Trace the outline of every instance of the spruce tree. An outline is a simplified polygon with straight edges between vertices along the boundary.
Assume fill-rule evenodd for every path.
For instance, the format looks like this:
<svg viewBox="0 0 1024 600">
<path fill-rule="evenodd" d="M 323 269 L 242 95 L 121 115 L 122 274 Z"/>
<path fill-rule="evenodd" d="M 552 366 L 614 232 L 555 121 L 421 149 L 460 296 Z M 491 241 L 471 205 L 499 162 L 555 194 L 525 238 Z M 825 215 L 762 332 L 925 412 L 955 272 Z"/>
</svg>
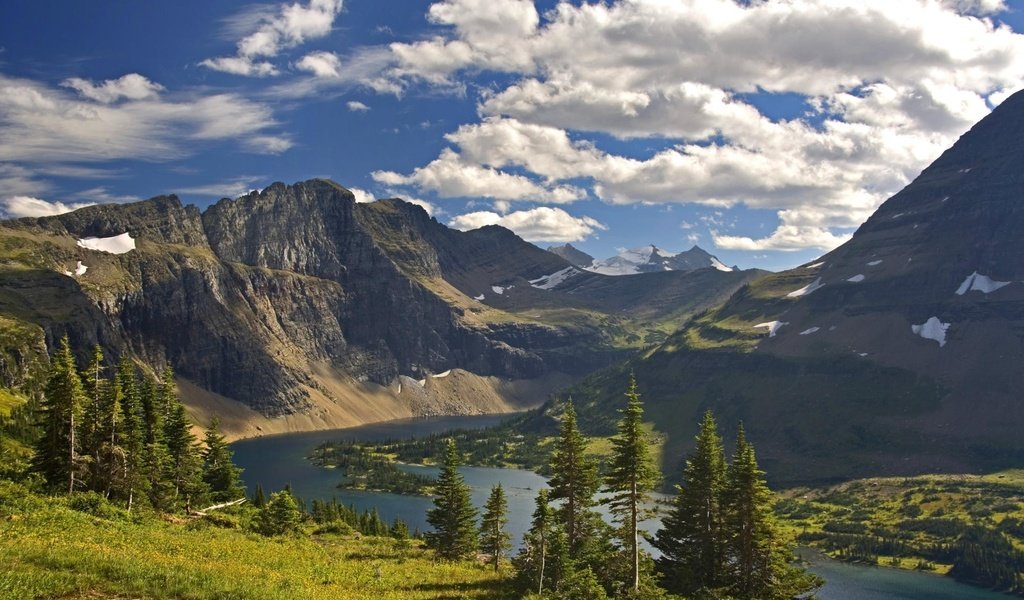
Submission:
<svg viewBox="0 0 1024 600">
<path fill-rule="evenodd" d="M 481 520 L 480 535 L 480 546 L 482 551 L 489 556 L 496 573 L 499 569 L 500 558 L 512 547 L 510 541 L 511 537 L 505 528 L 508 522 L 508 506 L 506 497 L 502 486 L 500 482 L 493 487 L 484 507 L 484 513 Z"/>
<path fill-rule="evenodd" d="M 103 351 L 97 344 L 94 348 L 89 362 L 81 374 L 83 385 L 84 403 L 81 432 L 81 445 L 82 453 L 90 462 L 90 487 L 98 491 L 103 489 L 99 465 L 106 440 L 104 434 L 106 422 L 105 413 L 109 392 L 107 384 L 102 375 L 103 367 Z"/>
<path fill-rule="evenodd" d="M 464 559 L 474 556 L 478 546 L 476 522 L 476 511 L 471 502 L 470 491 L 458 469 L 461 459 L 454 440 L 449 438 L 446 442 L 444 461 L 436 484 L 434 506 L 427 514 L 427 521 L 435 530 L 426 534 L 427 546 L 435 551 L 438 557 L 450 560 Z"/>
<path fill-rule="evenodd" d="M 291 534 L 298 531 L 301 517 L 297 502 L 289 490 L 285 489 L 278 492 L 272 493 L 268 501 L 257 517 L 257 528 L 259 533 L 268 536 Z"/>
<path fill-rule="evenodd" d="M 659 480 L 659 473 L 654 464 L 650 450 L 650 441 L 643 427 L 643 408 L 637 389 L 635 376 L 631 374 L 626 394 L 627 404 L 618 425 L 618 433 L 612 440 L 612 455 L 606 480 L 606 491 L 612 494 L 608 501 L 611 511 L 619 525 L 619 534 L 630 561 L 630 579 L 626 584 L 637 593 L 640 587 L 640 566 L 639 523 L 650 516 L 650 511 L 645 511 L 641 505 L 650 500 L 650 493 Z"/>
<path fill-rule="evenodd" d="M 231 501 L 244 496 L 245 491 L 240 478 L 241 470 L 233 462 L 233 454 L 219 428 L 219 417 L 214 417 L 205 433 L 204 440 L 205 448 L 202 455 L 203 461 L 203 479 L 209 489 L 211 499 L 215 501 Z"/>
<path fill-rule="evenodd" d="M 713 415 L 707 411 L 700 426 L 695 448 L 684 469 L 682 482 L 678 487 L 672 508 L 664 520 L 653 545 L 663 554 L 656 562 L 663 585 L 669 592 L 684 595 L 692 595 L 701 591 L 717 590 L 723 585 L 725 562 L 723 536 L 723 519 L 721 499 L 725 476 L 724 452 Z"/>
<path fill-rule="evenodd" d="M 66 335 L 61 341 L 60 346 L 52 361 L 41 408 L 42 418 L 42 434 L 37 442 L 32 464 L 34 470 L 41 474 L 52 489 L 63 489 L 71 493 L 78 487 L 79 456 L 78 452 L 80 440 L 77 436 L 80 425 L 82 406 L 85 400 L 82 384 Z"/>
<path fill-rule="evenodd" d="M 557 512 L 559 519 L 564 524 L 570 556 L 577 558 L 583 554 L 588 543 L 593 541 L 593 527 L 597 518 L 593 510 L 594 496 L 599 486 L 596 461 L 586 456 L 586 440 L 578 428 L 575 410 L 570 397 L 561 420 L 560 432 L 551 460 L 552 475 L 549 484 L 551 488 L 550 499 L 565 501 Z"/>
</svg>

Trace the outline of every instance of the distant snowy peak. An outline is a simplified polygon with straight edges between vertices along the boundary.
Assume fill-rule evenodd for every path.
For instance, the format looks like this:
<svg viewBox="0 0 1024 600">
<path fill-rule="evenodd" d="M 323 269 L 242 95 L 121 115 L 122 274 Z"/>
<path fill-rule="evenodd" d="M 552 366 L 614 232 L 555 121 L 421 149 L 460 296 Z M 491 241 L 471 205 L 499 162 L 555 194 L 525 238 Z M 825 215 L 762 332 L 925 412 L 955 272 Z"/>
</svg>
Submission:
<svg viewBox="0 0 1024 600">
<path fill-rule="evenodd" d="M 689 271 L 704 268 L 714 268 L 720 271 L 729 272 L 733 270 L 718 259 L 697 246 L 685 252 L 674 253 L 663 250 L 653 245 L 637 248 L 620 250 L 616 256 L 594 262 L 586 269 L 596 273 L 613 276 L 666 271 Z"/>
</svg>

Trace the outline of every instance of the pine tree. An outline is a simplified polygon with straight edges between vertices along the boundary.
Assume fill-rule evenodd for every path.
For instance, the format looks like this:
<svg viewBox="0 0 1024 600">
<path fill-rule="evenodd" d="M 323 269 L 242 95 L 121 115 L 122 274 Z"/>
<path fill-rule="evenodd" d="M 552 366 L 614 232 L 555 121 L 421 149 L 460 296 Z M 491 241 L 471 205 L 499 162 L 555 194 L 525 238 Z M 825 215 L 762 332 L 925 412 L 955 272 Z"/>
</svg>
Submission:
<svg viewBox="0 0 1024 600">
<path fill-rule="evenodd" d="M 636 592 L 640 590 L 640 566 L 639 523 L 650 516 L 650 511 L 645 511 L 641 505 L 650 500 L 650 493 L 659 480 L 659 473 L 654 464 L 650 450 L 650 442 L 643 428 L 643 408 L 637 389 L 635 376 L 631 374 L 627 394 L 627 405 L 618 424 L 618 433 L 612 440 L 612 455 L 606 480 L 606 491 L 612 494 L 608 502 L 612 513 L 619 524 L 620 537 L 629 556 L 631 568 L 630 579 L 626 584 Z"/>
<path fill-rule="evenodd" d="M 233 462 L 233 454 L 219 428 L 219 417 L 214 417 L 205 433 L 204 439 L 205 449 L 202 456 L 203 460 L 203 478 L 209 489 L 212 501 L 230 501 L 243 497 L 245 492 L 240 479 L 241 471 Z"/>
<path fill-rule="evenodd" d="M 115 385 L 121 390 L 121 423 L 118 444 L 123 452 L 123 493 L 127 501 L 127 508 L 130 513 L 136 495 L 149 491 L 143 468 L 144 462 L 145 434 L 142 417 L 141 399 L 136 378 L 135 368 L 127 354 L 123 354 L 119 363 Z"/>
<path fill-rule="evenodd" d="M 524 538 L 522 548 L 513 561 L 517 575 L 518 586 L 522 592 L 531 592 L 535 590 L 538 595 L 543 595 L 546 579 L 551 577 L 547 568 L 549 549 L 551 543 L 553 522 L 547 489 L 541 489 L 535 501 L 535 509 L 532 515 L 531 526 Z"/>
<path fill-rule="evenodd" d="M 433 549 L 440 558 L 451 560 L 467 558 L 474 555 L 478 546 L 476 523 L 476 509 L 471 505 L 470 491 L 458 469 L 461 459 L 453 439 L 447 439 L 444 460 L 436 486 L 437 496 L 434 500 L 434 508 L 427 513 L 427 521 L 435 530 L 426 534 L 427 546 Z"/>
<path fill-rule="evenodd" d="M 552 477 L 549 483 L 551 487 L 550 498 L 554 500 L 563 499 L 564 503 L 558 511 L 558 516 L 565 525 L 569 554 L 574 557 L 582 556 L 587 544 L 592 541 L 595 518 L 593 497 L 599 486 L 596 462 L 586 456 L 586 440 L 578 428 L 575 409 L 570 398 L 561 421 L 560 432 L 551 460 Z"/>
<path fill-rule="evenodd" d="M 764 472 L 759 469 L 753 446 L 747 442 L 744 429 L 740 424 L 733 460 L 727 471 L 722 503 L 725 534 L 728 593 L 740 600 L 781 600 L 799 596 L 814 589 L 818 584 L 816 578 L 789 564 L 792 552 L 776 526 L 773 510 L 774 496 L 767 486 Z"/>
<path fill-rule="evenodd" d="M 672 509 L 663 521 L 663 525 L 653 544 L 663 554 L 656 562 L 664 587 L 671 593 L 691 595 L 702 590 L 715 590 L 722 586 L 724 574 L 724 557 L 721 498 L 725 475 L 724 452 L 713 415 L 709 411 L 705 414 L 696 439 L 696 446 L 684 469 L 682 483 L 678 486 Z"/>
<path fill-rule="evenodd" d="M 91 463 L 90 487 L 95 490 L 103 489 L 99 465 L 106 440 L 104 434 L 106 422 L 104 413 L 109 395 L 106 382 L 102 377 L 103 365 L 103 351 L 97 344 L 94 348 L 88 364 L 81 374 L 83 385 L 84 403 L 81 432 L 81 452 Z"/>
<path fill-rule="evenodd" d="M 78 485 L 79 457 L 78 453 L 80 440 L 77 436 L 80 425 L 82 406 L 85 400 L 82 384 L 66 335 L 61 341 L 60 347 L 51 362 L 50 372 L 42 405 L 42 435 L 37 442 L 33 459 L 33 469 L 41 474 L 53 489 L 64 489 L 72 494 Z"/>
<path fill-rule="evenodd" d="M 481 520 L 480 535 L 480 546 L 482 551 L 489 556 L 496 573 L 499 569 L 499 563 L 501 558 L 507 550 L 511 548 L 510 534 L 504 529 L 508 522 L 508 503 L 502 486 L 500 482 L 493 487 L 484 507 L 484 513 Z"/>
<path fill-rule="evenodd" d="M 257 508 L 262 508 L 265 506 L 266 502 L 265 494 L 261 484 L 258 483 L 252 499 L 253 506 Z M 315 515 L 319 506 L 322 506 L 318 500 L 313 500 L 314 513 Z M 319 522 L 324 522 L 318 519 Z"/>
</svg>

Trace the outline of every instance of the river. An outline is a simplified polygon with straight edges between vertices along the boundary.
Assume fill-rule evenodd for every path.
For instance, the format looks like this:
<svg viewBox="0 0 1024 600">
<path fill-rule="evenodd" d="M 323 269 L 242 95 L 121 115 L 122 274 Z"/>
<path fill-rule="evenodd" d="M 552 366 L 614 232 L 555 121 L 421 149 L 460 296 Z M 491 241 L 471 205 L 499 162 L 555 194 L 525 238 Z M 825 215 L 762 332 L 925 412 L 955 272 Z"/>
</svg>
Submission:
<svg viewBox="0 0 1024 600">
<path fill-rule="evenodd" d="M 337 498 L 339 502 L 353 505 L 362 510 L 376 507 L 386 522 L 400 516 L 412 529 L 427 530 L 425 516 L 432 503 L 429 498 L 340 489 L 336 487 L 340 477 L 337 471 L 316 466 L 306 458 L 318 444 L 339 439 L 370 441 L 402 439 L 460 428 L 482 428 L 499 424 L 506 416 L 485 416 L 408 419 L 347 429 L 278 435 L 239 441 L 232 445 L 236 463 L 244 469 L 243 477 L 251 492 L 259 483 L 268 494 L 289 484 L 298 496 L 306 500 Z M 957 583 L 951 579 L 929 574 L 853 565 L 831 560 L 811 551 L 804 551 L 812 570 L 825 578 L 828 584 L 817 593 L 821 600 L 1007 600 L 1008 596 Z M 471 489 L 474 505 L 482 506 L 492 486 L 500 481 L 505 489 L 509 505 L 509 530 L 517 546 L 528 527 L 537 491 L 546 485 L 545 479 L 530 471 L 497 468 L 463 467 L 461 471 Z M 437 471 L 431 467 L 408 467 L 431 475 Z"/>
</svg>

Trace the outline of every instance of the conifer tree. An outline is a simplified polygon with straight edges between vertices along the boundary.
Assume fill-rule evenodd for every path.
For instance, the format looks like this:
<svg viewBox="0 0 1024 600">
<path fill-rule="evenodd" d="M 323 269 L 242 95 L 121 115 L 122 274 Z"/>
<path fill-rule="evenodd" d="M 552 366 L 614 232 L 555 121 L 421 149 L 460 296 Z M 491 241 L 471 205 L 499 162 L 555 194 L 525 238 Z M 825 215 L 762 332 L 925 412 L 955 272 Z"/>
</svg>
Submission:
<svg viewBox="0 0 1024 600">
<path fill-rule="evenodd" d="M 71 494 L 78 484 L 79 457 L 78 453 L 80 440 L 77 436 L 80 425 L 82 406 L 85 400 L 82 384 L 66 335 L 61 341 L 60 347 L 52 360 L 42 405 L 42 434 L 37 443 L 32 465 L 34 470 L 40 473 L 52 488 L 66 490 Z"/>
<path fill-rule="evenodd" d="M 265 506 L 266 502 L 265 494 L 261 484 L 258 483 L 252 499 L 253 506 L 257 508 L 261 508 Z M 319 502 L 320 501 L 313 499 L 314 515 L 321 505 Z"/>
<path fill-rule="evenodd" d="M 728 589 L 731 596 L 741 600 L 762 600 L 794 598 L 812 590 L 818 583 L 815 578 L 790 564 L 791 549 L 782 536 L 775 523 L 773 511 L 774 498 L 757 463 L 753 446 L 746 439 L 745 432 L 741 424 L 738 431 L 735 455 L 727 470 L 725 486 L 723 492 L 723 504 Z"/>
<path fill-rule="evenodd" d="M 663 527 L 657 534 L 654 546 L 663 554 L 656 562 L 664 587 L 671 593 L 692 595 L 698 592 L 716 590 L 722 586 L 724 575 L 723 517 L 721 499 L 725 475 L 724 452 L 713 415 L 707 411 L 700 426 L 695 448 L 684 468 L 682 483 L 678 486 L 672 508 L 663 521 Z"/>
<path fill-rule="evenodd" d="M 484 513 L 481 520 L 480 535 L 480 546 L 482 551 L 489 556 L 496 573 L 499 569 L 499 563 L 501 558 L 507 550 L 511 548 L 511 537 L 505 528 L 508 522 L 508 504 L 501 482 L 494 486 L 484 506 Z"/>
<path fill-rule="evenodd" d="M 550 499 L 565 501 L 558 511 L 558 517 L 565 526 L 568 547 L 570 556 L 579 557 L 593 537 L 592 528 L 595 518 L 593 497 L 599 486 L 596 461 L 586 456 L 586 440 L 578 428 L 575 409 L 570 398 L 561 421 L 560 432 L 551 460 L 552 477 L 549 483 L 551 487 Z"/>
<path fill-rule="evenodd" d="M 458 469 L 461 459 L 454 440 L 447 439 L 444 460 L 436 486 L 437 496 L 434 500 L 434 508 L 427 513 L 427 521 L 435 530 L 426 534 L 427 546 L 433 549 L 440 558 L 451 560 L 467 558 L 474 555 L 478 547 L 477 530 L 475 521 L 477 511 L 471 504 L 470 491 Z"/>
<path fill-rule="evenodd" d="M 549 549 L 551 543 L 553 522 L 547 489 L 540 489 L 535 501 L 535 509 L 532 515 L 531 526 L 525 535 L 523 541 L 523 547 L 514 559 L 513 563 L 516 569 L 518 585 L 521 592 L 531 592 L 535 590 L 538 595 L 543 595 L 546 579 L 551 577 L 547 568 Z"/>
<path fill-rule="evenodd" d="M 90 360 L 81 375 L 83 385 L 84 403 L 81 432 L 81 444 L 82 454 L 92 462 L 91 469 L 93 473 L 91 484 L 92 489 L 102 489 L 98 483 L 99 478 L 98 467 L 101 458 L 101 454 L 106 440 L 104 434 L 106 422 L 104 413 L 109 395 L 106 382 L 102 376 L 103 366 L 103 355 L 101 347 L 96 345 L 93 350 Z"/>
<path fill-rule="evenodd" d="M 262 508 L 257 518 L 257 529 L 261 534 L 269 536 L 289 534 L 298 532 L 301 515 L 297 502 L 289 490 L 284 489 L 278 492 L 272 493 L 264 508 Z"/>
<path fill-rule="evenodd" d="M 169 406 L 167 418 L 164 422 L 164 434 L 169 460 L 167 472 L 174 491 L 173 496 L 175 501 L 183 500 L 186 512 L 190 511 L 193 501 L 204 494 L 205 486 L 202 477 L 202 461 L 197 441 L 191 430 L 191 424 L 184 407 L 173 390 L 173 380 L 169 384 L 165 374 L 165 401 Z"/>
<path fill-rule="evenodd" d="M 119 363 L 115 385 L 121 390 L 121 423 L 118 444 L 123 452 L 123 492 L 127 500 L 127 507 L 130 512 L 137 493 L 145 493 L 148 489 L 143 471 L 144 461 L 145 434 L 142 416 L 141 400 L 136 377 L 135 368 L 127 354 L 123 354 Z"/>
<path fill-rule="evenodd" d="M 650 494 L 660 477 L 651 456 L 649 439 L 643 428 L 643 408 L 637 389 L 635 376 L 631 374 L 626 395 L 627 403 L 618 426 L 618 433 L 612 440 L 612 455 L 606 480 L 606 491 L 612 494 L 608 502 L 612 513 L 619 525 L 620 536 L 630 561 L 630 581 L 625 583 L 636 593 L 640 588 L 640 567 L 639 522 L 651 516 L 641 506 L 650 499 Z"/>
<path fill-rule="evenodd" d="M 245 492 L 240 479 L 241 471 L 233 462 L 233 454 L 219 429 L 219 417 L 214 417 L 205 433 L 204 440 L 205 448 L 203 452 L 203 478 L 209 489 L 212 501 L 231 501 L 243 496 Z"/>
</svg>

